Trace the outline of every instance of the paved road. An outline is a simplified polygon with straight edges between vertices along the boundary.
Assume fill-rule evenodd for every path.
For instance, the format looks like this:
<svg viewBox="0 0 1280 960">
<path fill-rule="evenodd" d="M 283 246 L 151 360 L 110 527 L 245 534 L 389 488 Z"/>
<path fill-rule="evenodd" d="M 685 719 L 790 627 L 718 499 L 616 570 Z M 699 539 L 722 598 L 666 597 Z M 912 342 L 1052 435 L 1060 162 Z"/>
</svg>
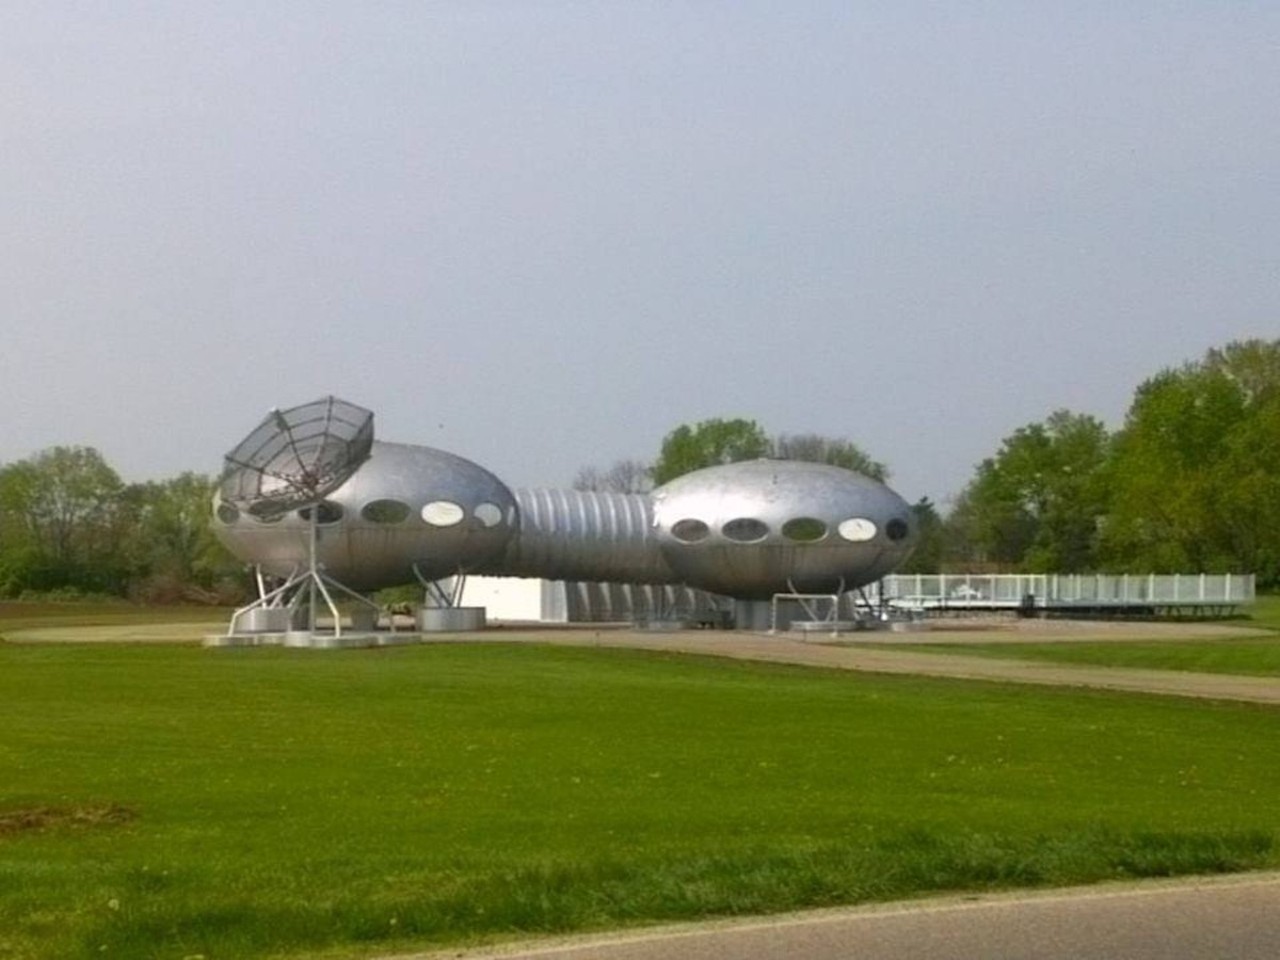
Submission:
<svg viewBox="0 0 1280 960">
<path fill-rule="evenodd" d="M 892 905 L 794 915 L 779 918 L 678 927 L 600 938 L 583 938 L 496 950 L 421 954 L 416 957 L 519 960 L 769 960 L 1079 960 L 1084 957 L 1123 960 L 1276 960 L 1280 955 L 1280 874 L 1261 874 L 1176 882 L 1159 882 L 1053 892 Z"/>
</svg>

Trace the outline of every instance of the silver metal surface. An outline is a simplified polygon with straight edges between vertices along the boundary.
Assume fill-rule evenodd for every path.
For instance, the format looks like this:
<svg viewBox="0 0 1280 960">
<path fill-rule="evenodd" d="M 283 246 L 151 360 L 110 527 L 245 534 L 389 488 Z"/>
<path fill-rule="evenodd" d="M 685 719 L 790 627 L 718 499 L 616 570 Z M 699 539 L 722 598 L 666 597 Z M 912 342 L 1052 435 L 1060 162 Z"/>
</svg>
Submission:
<svg viewBox="0 0 1280 960">
<path fill-rule="evenodd" d="M 226 455 L 218 492 L 222 501 L 263 517 L 279 516 L 291 509 L 319 500 L 340 486 L 368 458 L 373 439 L 373 413 L 361 407 L 332 396 L 284 410 L 274 410 L 242 441 Z"/>
<path fill-rule="evenodd" d="M 321 599 L 331 613 L 335 635 L 341 635 L 341 618 L 333 595 L 344 594 L 374 612 L 372 603 L 323 571 L 318 558 L 318 526 L 323 498 L 347 480 L 369 456 L 373 441 L 373 413 L 361 407 L 331 396 L 285 410 L 274 410 L 225 457 L 225 467 L 217 487 L 217 513 L 231 523 L 241 510 L 262 522 L 277 521 L 296 507 L 306 526 L 305 569 L 298 563 L 276 589 L 262 592 L 256 601 L 233 612 L 228 632 L 235 633 L 244 622 L 250 632 L 257 632 L 256 615 L 281 610 L 305 613 L 307 632 L 314 635 Z"/>
<path fill-rule="evenodd" d="M 909 504 L 882 483 L 839 467 L 795 461 L 757 460 L 709 468 L 682 476 L 653 492 L 655 521 L 664 556 L 681 581 L 714 592 L 740 598 L 764 599 L 781 592 L 838 593 L 875 581 L 906 559 L 914 545 L 915 531 Z M 853 541 L 840 531 L 850 529 L 848 521 L 856 521 Z M 704 534 L 693 540 L 688 530 Z"/>
<path fill-rule="evenodd" d="M 516 490 L 519 511 L 519 530 L 499 563 L 483 573 L 567 580 L 638 583 L 673 583 L 673 571 L 664 561 L 654 532 L 651 499 L 646 495 L 547 489 L 537 490 Z"/>
<path fill-rule="evenodd" d="M 325 500 L 331 514 L 341 514 L 333 523 L 320 522 L 317 532 L 317 560 L 325 572 L 362 591 L 415 581 L 414 567 L 429 580 L 475 570 L 500 555 L 516 529 L 517 511 L 512 492 L 492 473 L 464 458 L 434 448 L 377 441 L 363 467 Z M 261 566 L 270 576 L 286 576 L 306 563 L 308 522 L 299 511 L 290 511 L 274 522 L 265 522 L 243 510 L 228 524 L 215 506 L 215 532 L 237 557 Z M 432 504 L 456 504 L 461 517 L 446 526 L 423 519 L 422 510 Z M 379 520 L 370 504 L 402 504 L 403 519 Z M 442 508 L 430 516 L 449 520 Z"/>
<path fill-rule="evenodd" d="M 372 442 L 368 460 L 319 505 L 276 514 L 256 511 L 252 502 L 215 499 L 215 531 L 236 555 L 276 577 L 288 577 L 307 565 L 311 510 L 316 510 L 316 559 L 325 573 L 361 590 L 470 573 L 575 581 L 683 585 L 738 599 L 767 599 L 777 592 L 841 593 L 879 579 L 908 557 L 915 540 L 914 520 L 908 504 L 882 483 L 841 468 L 793 461 L 759 460 L 712 467 L 680 477 L 648 495 L 560 490 L 511 490 L 484 467 L 450 453 L 428 447 Z"/>
</svg>

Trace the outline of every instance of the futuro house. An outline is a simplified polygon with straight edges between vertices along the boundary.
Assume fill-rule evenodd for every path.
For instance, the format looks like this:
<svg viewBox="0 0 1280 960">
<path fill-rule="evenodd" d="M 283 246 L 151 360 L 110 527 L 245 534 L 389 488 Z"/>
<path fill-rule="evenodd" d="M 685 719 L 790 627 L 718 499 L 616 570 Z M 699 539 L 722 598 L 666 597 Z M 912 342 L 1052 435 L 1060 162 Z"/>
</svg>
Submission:
<svg viewBox="0 0 1280 960">
<path fill-rule="evenodd" d="M 235 555 L 270 576 L 287 577 L 308 564 L 314 531 L 315 562 L 330 576 L 359 592 L 418 580 L 425 583 L 461 574 L 512 576 L 551 580 L 683 585 L 737 600 L 766 600 L 778 593 L 839 594 L 878 580 L 903 562 L 914 546 L 915 530 L 910 505 L 885 485 L 858 473 L 825 464 L 766 459 L 726 464 L 688 473 L 646 495 L 554 489 L 511 489 L 488 469 L 454 454 L 430 447 L 371 440 L 360 460 L 323 498 L 308 504 L 267 504 L 271 492 L 228 498 L 226 478 L 214 503 L 214 530 Z"/>
</svg>

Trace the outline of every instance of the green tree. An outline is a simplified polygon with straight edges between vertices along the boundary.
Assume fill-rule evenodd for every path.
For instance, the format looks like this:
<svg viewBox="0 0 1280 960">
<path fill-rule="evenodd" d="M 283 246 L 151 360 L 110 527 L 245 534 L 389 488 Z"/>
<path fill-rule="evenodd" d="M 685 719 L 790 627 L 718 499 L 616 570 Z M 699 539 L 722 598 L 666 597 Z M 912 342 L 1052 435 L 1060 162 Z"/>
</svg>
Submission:
<svg viewBox="0 0 1280 960">
<path fill-rule="evenodd" d="M 911 507 L 915 520 L 914 528 L 918 531 L 916 547 L 904 565 L 898 569 L 900 573 L 936 573 L 940 571 L 944 562 L 945 540 L 946 535 L 944 522 L 931 500 L 927 497 L 923 497 Z"/>
<path fill-rule="evenodd" d="M 133 522 L 129 547 L 133 575 L 129 593 L 139 599 L 169 602 L 180 600 L 215 601 L 242 593 L 242 566 L 213 535 L 210 520 L 211 502 L 216 482 L 200 474 L 186 472 L 169 480 L 132 485 L 123 495 Z"/>
<path fill-rule="evenodd" d="M 1093 567 L 1098 528 L 1105 518 L 1107 499 L 1107 476 L 1111 439 L 1104 425 L 1095 418 L 1060 409 L 1043 422 L 1021 427 L 1003 441 L 1000 451 L 980 464 L 975 476 L 958 501 L 950 521 L 953 531 L 958 531 L 968 543 L 968 560 L 1033 571 L 1077 572 Z"/>
<path fill-rule="evenodd" d="M 710 419 L 691 426 L 682 424 L 664 438 L 659 455 L 651 471 L 653 482 L 660 485 L 692 471 L 716 465 L 764 457 L 771 452 L 771 443 L 761 427 L 754 420 L 738 419 Z"/>
<path fill-rule="evenodd" d="M 128 572 L 120 547 L 127 520 L 120 501 L 123 485 L 118 475 L 92 447 L 58 446 L 0 469 L 0 526 L 5 536 L 3 569 L 4 589 L 11 594 L 27 590 L 48 590 L 69 587 L 89 591 L 119 591 Z"/>
<path fill-rule="evenodd" d="M 847 440 L 829 438 L 816 434 L 784 435 L 776 437 L 772 444 L 772 455 L 779 459 L 824 463 L 841 467 L 861 473 L 883 482 L 888 479 L 888 470 L 884 464 L 874 460 L 855 444 Z"/>
<path fill-rule="evenodd" d="M 771 439 L 755 421 L 742 419 L 711 419 L 692 425 L 681 425 L 666 436 L 656 462 L 650 471 L 654 483 L 661 484 L 689 472 L 706 467 L 762 457 L 830 464 L 859 472 L 881 481 L 887 480 L 888 470 L 884 464 L 874 460 L 855 444 L 847 440 L 830 438 L 816 434 L 780 435 Z M 598 475 L 592 474 L 584 479 L 599 480 Z"/>
<path fill-rule="evenodd" d="M 1280 341 L 1250 340 L 1209 351 L 1202 361 L 1162 371 L 1139 387 L 1117 441 L 1112 480 L 1112 508 L 1101 544 L 1111 565 L 1118 569 L 1163 571 L 1256 572 L 1265 586 L 1280 583 Z"/>
<path fill-rule="evenodd" d="M 41 564 L 39 551 L 32 531 L 21 509 L 25 501 L 25 489 L 29 479 L 26 472 L 15 465 L 0 466 L 0 596 L 14 596 L 29 588 L 33 580 L 40 579 L 38 572 Z"/>
<path fill-rule="evenodd" d="M 1016 492 L 1005 480 L 998 469 L 996 458 L 987 458 L 978 466 L 974 478 L 956 498 L 952 509 L 945 520 L 950 557 L 970 569 L 1016 569 L 1021 565 L 1035 536 L 1035 519 Z"/>
<path fill-rule="evenodd" d="M 1280 340 L 1252 340 L 1234 342 L 1207 353 L 1204 367 L 1225 377 L 1234 385 L 1242 400 L 1242 416 L 1226 436 L 1223 455 L 1217 465 L 1219 522 L 1226 536 L 1234 570 L 1255 572 L 1264 587 L 1280 587 Z"/>
</svg>

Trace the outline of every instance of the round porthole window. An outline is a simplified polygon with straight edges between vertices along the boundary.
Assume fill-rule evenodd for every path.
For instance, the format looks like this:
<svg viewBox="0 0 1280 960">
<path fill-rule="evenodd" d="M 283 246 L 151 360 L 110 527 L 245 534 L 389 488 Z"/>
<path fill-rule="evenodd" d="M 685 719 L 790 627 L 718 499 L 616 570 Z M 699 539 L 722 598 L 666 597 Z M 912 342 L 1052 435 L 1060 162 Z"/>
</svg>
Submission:
<svg viewBox="0 0 1280 960">
<path fill-rule="evenodd" d="M 270 501 L 260 501 L 252 504 L 248 507 L 249 514 L 257 521 L 268 524 L 278 522 L 282 519 L 284 514 L 278 510 L 277 504 Z"/>
<path fill-rule="evenodd" d="M 826 523 L 815 518 L 807 517 L 790 519 L 782 526 L 782 532 L 785 537 L 791 540 L 803 543 L 818 542 L 827 536 L 828 528 Z"/>
<path fill-rule="evenodd" d="M 899 518 L 894 518 L 887 523 L 886 528 L 886 534 L 890 540 L 897 541 L 905 539 L 909 533 L 909 526 L 906 521 Z"/>
<path fill-rule="evenodd" d="M 762 540 L 768 536 L 769 528 L 764 522 L 754 518 L 737 518 L 724 524 L 721 531 L 725 537 L 736 542 L 754 542 Z"/>
<path fill-rule="evenodd" d="M 850 542 L 865 542 L 875 538 L 877 531 L 877 525 L 872 521 L 865 518 L 850 518 L 840 523 L 838 529 L 839 535 Z"/>
<path fill-rule="evenodd" d="M 502 523 L 503 515 L 501 508 L 492 503 L 485 502 L 477 506 L 475 510 L 475 517 L 486 527 L 492 528 Z"/>
<path fill-rule="evenodd" d="M 677 521 L 671 528 L 672 536 L 685 543 L 694 543 L 704 539 L 710 534 L 710 529 L 706 523 L 700 520 L 689 518 Z"/>
<path fill-rule="evenodd" d="M 389 499 L 380 499 L 365 504 L 361 511 L 361 517 L 370 522 L 382 524 L 392 524 L 401 523 L 409 517 L 412 511 L 409 505 L 400 501 Z"/>
<path fill-rule="evenodd" d="M 464 519 L 465 513 L 462 507 L 455 503 L 441 500 L 428 503 L 421 510 L 422 519 L 431 525 L 445 527 L 456 525 Z"/>
<path fill-rule="evenodd" d="M 216 515 L 219 521 L 228 525 L 235 523 L 239 518 L 240 514 L 239 510 L 233 505 L 228 503 L 218 503 L 216 510 Z"/>
<path fill-rule="evenodd" d="M 334 524 L 341 520 L 344 512 L 341 506 L 330 501 L 323 501 L 315 507 L 317 525 L 323 525 Z M 298 510 L 298 515 L 303 521 L 310 522 L 313 507 L 305 507 Z"/>
</svg>

